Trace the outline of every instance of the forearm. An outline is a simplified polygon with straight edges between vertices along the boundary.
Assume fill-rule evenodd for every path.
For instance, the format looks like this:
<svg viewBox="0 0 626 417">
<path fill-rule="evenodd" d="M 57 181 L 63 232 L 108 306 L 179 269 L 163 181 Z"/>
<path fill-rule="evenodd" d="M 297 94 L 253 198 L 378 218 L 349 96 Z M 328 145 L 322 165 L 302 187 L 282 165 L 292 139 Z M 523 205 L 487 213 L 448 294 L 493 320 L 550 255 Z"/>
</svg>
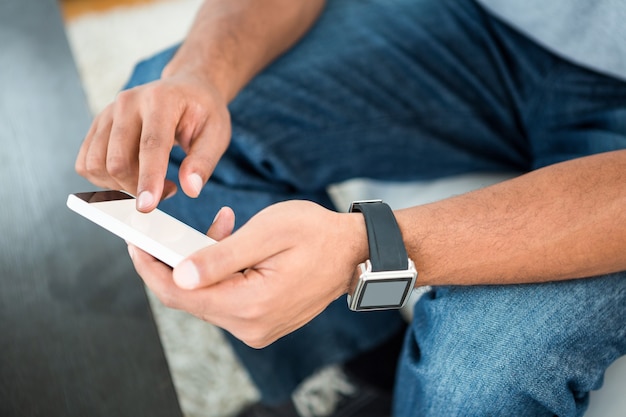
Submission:
<svg viewBox="0 0 626 417">
<path fill-rule="evenodd" d="M 592 276 L 626 269 L 626 151 L 618 151 L 570 161 L 545 168 L 497 185 L 432 204 L 397 211 L 396 214 L 410 255 L 417 265 L 420 285 L 435 285 L 456 284 L 465 285 L 539 282 Z"/>
<path fill-rule="evenodd" d="M 324 6 L 324 0 L 205 0 L 186 39 L 171 62 L 163 71 L 163 77 L 171 76 L 181 72 L 193 73 L 198 76 L 205 77 L 219 90 L 228 101 L 232 100 L 240 89 L 261 69 L 291 46 L 309 30 Z"/>
</svg>

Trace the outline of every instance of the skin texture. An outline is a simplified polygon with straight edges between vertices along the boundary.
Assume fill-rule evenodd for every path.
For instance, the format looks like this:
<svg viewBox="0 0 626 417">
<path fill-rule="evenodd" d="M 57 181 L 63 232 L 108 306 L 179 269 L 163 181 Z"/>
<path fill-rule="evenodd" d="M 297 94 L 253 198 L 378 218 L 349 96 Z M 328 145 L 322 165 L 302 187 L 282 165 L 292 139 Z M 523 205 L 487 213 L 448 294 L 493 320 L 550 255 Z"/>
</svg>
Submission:
<svg viewBox="0 0 626 417">
<path fill-rule="evenodd" d="M 160 199 L 176 192 L 174 184 L 164 181 L 169 151 L 176 142 L 188 153 L 180 169 L 181 189 L 191 197 L 197 196 L 230 141 L 230 118 L 226 105 L 253 75 L 290 46 L 311 26 L 323 6 L 323 1 L 263 0 L 206 1 L 185 43 L 163 73 L 161 80 L 120 93 L 114 102 L 96 117 L 76 160 L 76 170 L 96 185 L 137 193 L 139 211 L 151 211 Z M 557 164 L 487 188 L 431 204 L 395 212 L 410 256 L 417 264 L 419 285 L 465 285 L 526 283 L 578 278 L 626 270 L 626 151 L 615 151 Z M 221 210 L 207 234 L 221 242 L 192 255 L 173 270 L 133 246 L 128 247 L 136 269 L 150 289 L 169 307 L 185 310 L 232 333 L 250 346 L 263 347 L 305 324 L 353 287 L 356 265 L 368 258 L 367 238 L 362 214 L 335 213 L 310 202 L 290 201 L 268 207 L 233 234 L 234 214 L 228 207 Z"/>
</svg>

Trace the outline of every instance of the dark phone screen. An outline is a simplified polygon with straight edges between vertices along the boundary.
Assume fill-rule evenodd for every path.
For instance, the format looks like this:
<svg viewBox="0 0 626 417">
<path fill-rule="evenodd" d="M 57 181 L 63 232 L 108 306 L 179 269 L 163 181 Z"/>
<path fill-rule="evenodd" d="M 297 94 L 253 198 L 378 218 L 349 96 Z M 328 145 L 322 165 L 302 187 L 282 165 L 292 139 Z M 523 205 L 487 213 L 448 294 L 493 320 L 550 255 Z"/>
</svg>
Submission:
<svg viewBox="0 0 626 417">
<path fill-rule="evenodd" d="M 114 190 L 109 190 L 107 191 L 88 192 L 76 193 L 75 195 L 82 200 L 88 203 L 95 203 L 109 201 L 113 201 L 131 199 L 135 198 L 123 192 Z"/>
</svg>

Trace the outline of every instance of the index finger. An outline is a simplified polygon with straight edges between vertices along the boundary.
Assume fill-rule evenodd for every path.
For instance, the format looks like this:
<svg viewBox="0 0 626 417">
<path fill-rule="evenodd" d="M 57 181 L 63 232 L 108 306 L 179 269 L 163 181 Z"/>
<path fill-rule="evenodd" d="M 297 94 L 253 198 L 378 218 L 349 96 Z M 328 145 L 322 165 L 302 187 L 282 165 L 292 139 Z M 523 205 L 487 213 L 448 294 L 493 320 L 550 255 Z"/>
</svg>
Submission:
<svg viewBox="0 0 626 417">
<path fill-rule="evenodd" d="M 142 116 L 143 122 L 140 138 L 138 160 L 139 166 L 137 190 L 137 210 L 147 213 L 156 207 L 163 192 L 170 152 L 174 143 L 177 120 L 175 113 L 165 106 L 150 106 Z"/>
</svg>

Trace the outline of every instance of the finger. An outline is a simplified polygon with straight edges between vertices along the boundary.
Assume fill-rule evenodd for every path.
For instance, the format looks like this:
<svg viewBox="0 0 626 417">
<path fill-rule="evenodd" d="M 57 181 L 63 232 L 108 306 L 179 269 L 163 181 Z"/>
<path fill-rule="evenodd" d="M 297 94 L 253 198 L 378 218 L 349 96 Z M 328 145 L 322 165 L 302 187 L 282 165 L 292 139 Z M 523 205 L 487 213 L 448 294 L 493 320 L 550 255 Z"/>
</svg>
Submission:
<svg viewBox="0 0 626 417">
<path fill-rule="evenodd" d="M 165 106 L 155 106 L 151 103 L 146 111 L 142 114 L 143 124 L 140 136 L 138 160 L 137 209 L 143 212 L 148 212 L 155 208 L 160 198 L 163 194 L 164 182 L 166 174 L 170 152 L 173 145 L 177 118 L 173 110 Z"/>
<path fill-rule="evenodd" d="M 106 158 L 106 170 L 108 175 L 116 182 L 120 184 L 120 188 L 130 192 L 136 195 L 137 190 L 139 139 L 142 121 L 136 109 L 136 96 L 131 89 L 118 94 L 116 105 L 114 109 L 114 115 L 109 135 Z"/>
<path fill-rule="evenodd" d="M 86 168 L 86 155 L 97 127 L 99 121 L 99 117 L 96 117 L 93 121 L 80 147 L 76 158 L 75 165 L 75 169 L 78 174 L 84 177 L 88 175 Z"/>
<path fill-rule="evenodd" d="M 106 171 L 106 158 L 110 131 L 112 123 L 111 111 L 110 106 L 102 115 L 95 120 L 85 141 L 82 146 L 77 160 L 76 167 L 77 171 L 83 176 L 96 185 L 108 188 L 118 188 L 118 184 L 110 178 Z"/>
<path fill-rule="evenodd" d="M 204 185 L 214 170 L 219 160 L 225 151 L 230 140 L 231 131 L 230 118 L 228 111 L 225 108 L 221 110 L 216 110 L 206 122 L 198 135 L 192 139 L 190 147 L 186 157 L 182 163 L 179 172 L 179 179 L 183 190 L 189 197 L 197 197 L 200 193 Z"/>
<path fill-rule="evenodd" d="M 280 234 L 272 233 L 273 228 L 261 227 L 255 222 L 249 222 L 233 234 L 223 239 L 217 244 L 207 247 L 196 252 L 181 262 L 174 268 L 173 275 L 174 280 L 180 288 L 193 289 L 209 286 L 226 279 L 236 273 L 253 267 L 266 259 L 287 248 L 281 246 L 282 238 Z"/>
<path fill-rule="evenodd" d="M 232 234 L 235 224 L 235 215 L 233 211 L 230 207 L 222 207 L 218 212 L 215 217 L 212 224 L 207 233 L 208 236 L 217 241 L 221 240 Z"/>
</svg>

